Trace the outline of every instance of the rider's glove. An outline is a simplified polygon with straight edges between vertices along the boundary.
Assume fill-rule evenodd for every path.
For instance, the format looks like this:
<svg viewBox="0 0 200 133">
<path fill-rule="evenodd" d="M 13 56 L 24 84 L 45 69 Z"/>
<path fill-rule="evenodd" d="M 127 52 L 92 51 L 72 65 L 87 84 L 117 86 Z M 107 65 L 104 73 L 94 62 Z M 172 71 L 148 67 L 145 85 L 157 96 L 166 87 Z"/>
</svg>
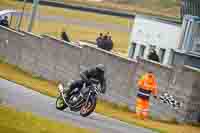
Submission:
<svg viewBox="0 0 200 133">
<path fill-rule="evenodd" d="M 86 80 L 86 84 L 89 85 L 92 83 L 90 80 Z"/>
</svg>

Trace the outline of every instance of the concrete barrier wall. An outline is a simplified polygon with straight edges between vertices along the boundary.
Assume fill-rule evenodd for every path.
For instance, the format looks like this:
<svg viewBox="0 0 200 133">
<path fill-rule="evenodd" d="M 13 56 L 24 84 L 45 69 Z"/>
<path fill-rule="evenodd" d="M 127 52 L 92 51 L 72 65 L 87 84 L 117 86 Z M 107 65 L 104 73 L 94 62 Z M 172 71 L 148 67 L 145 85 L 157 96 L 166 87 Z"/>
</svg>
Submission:
<svg viewBox="0 0 200 133">
<path fill-rule="evenodd" d="M 182 106 L 180 110 L 179 109 L 179 114 L 183 117 L 181 118 L 187 121 L 200 121 L 200 80 L 200 71 L 197 69 L 196 69 L 186 66 L 183 67 L 181 67 L 174 69 L 177 72 L 174 72 L 174 76 L 172 78 L 171 83 L 169 88 L 174 91 L 171 91 L 176 97 L 178 100 L 182 102 Z"/>
<path fill-rule="evenodd" d="M 198 120 L 200 115 L 200 90 L 199 85 L 200 77 L 200 73 L 196 70 L 186 67 L 171 67 L 147 61 L 139 58 L 137 61 L 124 58 L 112 53 L 90 46 L 86 46 L 79 47 L 56 39 L 48 36 L 38 36 L 28 33 L 19 33 L 6 28 L 0 27 L 0 56 L 5 57 L 8 62 L 19 66 L 25 70 L 41 76 L 51 80 L 55 80 L 65 82 L 70 80 L 79 78 L 79 72 L 84 69 L 100 63 L 105 64 L 106 68 L 106 76 L 108 80 L 107 82 L 108 86 L 106 95 L 101 98 L 117 103 L 123 103 L 128 104 L 131 109 L 134 109 L 134 105 L 137 91 L 136 83 L 141 75 L 150 70 L 156 73 L 159 89 L 159 94 L 167 92 L 175 96 L 175 97 L 184 104 L 179 110 L 174 110 L 169 106 L 152 99 L 151 114 L 160 118 L 174 118 L 186 120 Z"/>
<path fill-rule="evenodd" d="M 12 30 L 5 28 L 0 27 L 0 56 L 5 57 L 8 62 L 19 66 L 23 69 L 27 71 L 31 72 L 48 79 L 51 80 L 59 80 L 64 82 L 73 79 L 77 79 L 79 75 L 79 66 L 81 54 L 81 48 L 67 43 L 68 42 L 61 41 L 49 36 L 39 36 L 24 32 L 22 33 L 16 32 Z"/>
<path fill-rule="evenodd" d="M 200 81 L 199 83 L 200 79 L 200 72 L 199 70 L 189 69 L 191 68 L 186 68 L 186 70 L 185 70 L 188 74 L 189 75 L 191 76 L 187 77 L 189 83 L 189 79 L 191 83 L 191 85 L 190 83 L 192 90 L 191 94 L 188 99 L 186 111 L 186 116 L 184 117 L 190 121 L 194 121 L 196 120 L 200 122 Z M 185 87 L 185 89 L 189 89 L 187 88 Z"/>
<path fill-rule="evenodd" d="M 86 68 L 100 63 L 105 65 L 106 69 L 107 85 L 107 100 L 108 100 L 120 103 L 128 103 L 132 102 L 131 99 L 136 92 L 135 91 L 134 86 L 132 83 L 132 78 L 131 78 L 135 70 L 136 66 L 136 61 L 129 60 L 106 51 L 90 46 L 84 46 L 82 49 L 81 67 Z"/>
<path fill-rule="evenodd" d="M 38 72 L 37 69 L 38 61 L 39 59 L 38 54 L 39 56 L 42 51 L 41 49 L 41 45 L 42 37 L 38 36 L 28 33 L 23 33 L 24 35 L 24 40 L 23 40 L 25 45 L 23 47 L 22 45 L 21 58 L 20 63 L 18 64 L 21 68 L 25 70 L 33 73 L 37 73 Z"/>
<path fill-rule="evenodd" d="M 24 35 L 21 33 L 9 30 L 10 29 L 0 29 L 1 34 L 0 36 L 1 48 L 0 53 L 1 51 L 1 56 L 6 57 L 7 61 L 13 64 L 17 65 L 20 61 L 21 55 L 18 53 L 21 53 L 21 49 L 24 44 L 23 37 Z M 11 36 L 13 37 L 10 37 Z"/>
<path fill-rule="evenodd" d="M 6 51 L 6 47 L 8 43 L 7 41 L 8 39 L 8 30 L 1 27 L 0 28 L 0 34 L 1 32 L 0 37 L 0 56 L 5 57 L 7 52 Z"/>
<path fill-rule="evenodd" d="M 45 36 L 42 41 L 42 46 L 40 56 L 38 63 L 38 69 L 42 69 L 44 70 L 39 70 L 41 73 L 41 75 L 46 75 L 45 77 L 56 80 L 64 81 L 68 81 L 72 79 L 76 80 L 79 76 L 79 66 L 81 54 L 81 48 L 64 42 L 51 37 Z"/>
</svg>

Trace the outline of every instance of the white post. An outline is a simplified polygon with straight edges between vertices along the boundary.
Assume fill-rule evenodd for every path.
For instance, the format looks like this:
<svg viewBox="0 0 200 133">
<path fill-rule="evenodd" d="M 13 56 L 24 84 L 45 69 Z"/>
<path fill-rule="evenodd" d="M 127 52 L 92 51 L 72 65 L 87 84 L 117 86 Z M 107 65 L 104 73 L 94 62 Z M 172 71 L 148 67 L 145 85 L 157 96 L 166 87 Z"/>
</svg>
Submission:
<svg viewBox="0 0 200 133">
<path fill-rule="evenodd" d="M 129 59 L 130 58 L 134 58 L 132 57 L 133 53 L 133 44 L 131 43 L 134 43 L 133 38 L 133 32 L 134 34 L 133 30 L 135 29 L 132 28 L 130 23 L 131 23 L 129 19 L 128 20 L 128 29 L 130 30 L 129 37 L 129 41 L 128 54 Z"/>
<path fill-rule="evenodd" d="M 151 46 L 147 45 L 144 52 L 144 59 L 148 59 L 148 56 L 150 51 L 150 47 Z"/>
<path fill-rule="evenodd" d="M 133 53 L 133 44 L 130 43 L 128 49 L 128 57 L 130 58 L 134 58 L 132 57 Z"/>
<path fill-rule="evenodd" d="M 164 66 L 165 65 L 169 65 L 171 61 L 172 51 L 171 49 L 166 49 L 163 61 Z"/>
<path fill-rule="evenodd" d="M 19 19 L 18 20 L 17 28 L 16 28 L 19 32 L 20 28 L 24 14 L 26 4 L 27 0 L 24 0 L 22 11 Z"/>
<path fill-rule="evenodd" d="M 34 0 L 32 10 L 31 16 L 28 28 L 28 32 L 31 32 L 32 31 L 32 27 L 33 27 L 36 15 L 37 11 L 37 8 L 39 4 L 39 0 Z"/>
<path fill-rule="evenodd" d="M 134 57 L 134 59 L 137 59 L 137 56 L 141 55 L 140 54 L 140 49 L 141 45 L 137 44 L 136 45 Z"/>
</svg>

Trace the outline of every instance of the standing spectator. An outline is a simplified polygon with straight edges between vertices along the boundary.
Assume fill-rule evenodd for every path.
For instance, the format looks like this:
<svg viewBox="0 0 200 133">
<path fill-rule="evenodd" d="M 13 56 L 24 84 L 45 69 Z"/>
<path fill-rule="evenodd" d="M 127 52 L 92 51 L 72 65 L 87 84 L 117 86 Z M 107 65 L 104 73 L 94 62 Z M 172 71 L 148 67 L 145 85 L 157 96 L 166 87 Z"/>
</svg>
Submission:
<svg viewBox="0 0 200 133">
<path fill-rule="evenodd" d="M 1 26 L 9 27 L 8 17 L 6 16 L 5 15 L 4 19 L 1 20 L 0 23 Z"/>
<path fill-rule="evenodd" d="M 100 47 L 100 46 L 102 43 L 103 38 L 103 34 L 101 33 L 100 32 L 99 37 L 97 37 L 96 41 L 97 47 L 101 48 Z"/>
<path fill-rule="evenodd" d="M 104 36 L 102 35 L 104 34 L 100 33 L 98 38 L 96 39 L 96 43 L 98 47 L 99 48 L 109 51 L 111 51 L 113 47 L 113 44 L 112 37 L 108 35 L 111 33 L 107 32 Z"/>
<path fill-rule="evenodd" d="M 158 56 L 157 52 L 153 49 L 148 56 L 148 59 L 153 61 L 160 62 L 159 56 Z"/>
<path fill-rule="evenodd" d="M 70 42 L 69 38 L 66 32 L 65 31 L 64 29 L 61 33 L 61 37 L 64 41 L 69 42 Z"/>
<path fill-rule="evenodd" d="M 138 81 L 137 86 L 138 84 L 138 91 L 136 101 L 136 113 L 139 118 L 144 119 L 148 118 L 149 114 L 150 98 L 151 95 L 153 95 L 155 99 L 157 99 L 158 89 L 157 91 L 157 86 L 156 77 L 153 72 L 150 71 L 148 72 L 141 77 Z"/>
<path fill-rule="evenodd" d="M 103 38 L 101 45 L 100 49 L 101 48 L 105 50 L 108 50 L 108 36 L 106 34 Z"/>
<path fill-rule="evenodd" d="M 103 36 L 104 40 L 105 38 L 108 39 L 110 33 L 108 32 Z"/>
<path fill-rule="evenodd" d="M 108 46 L 107 50 L 110 51 L 113 49 L 113 44 L 112 37 L 110 35 L 108 38 L 108 42 L 107 46 L 108 44 L 107 48 Z"/>
<path fill-rule="evenodd" d="M 110 36 L 110 32 L 107 32 L 106 35 L 107 36 L 109 37 Z"/>
</svg>

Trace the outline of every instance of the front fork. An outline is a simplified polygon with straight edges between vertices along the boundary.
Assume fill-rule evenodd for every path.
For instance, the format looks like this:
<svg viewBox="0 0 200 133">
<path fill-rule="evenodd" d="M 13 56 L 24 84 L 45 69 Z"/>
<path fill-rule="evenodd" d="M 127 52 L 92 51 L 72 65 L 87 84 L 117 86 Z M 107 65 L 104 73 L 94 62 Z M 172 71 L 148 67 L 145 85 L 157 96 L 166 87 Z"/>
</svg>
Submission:
<svg viewBox="0 0 200 133">
<path fill-rule="evenodd" d="M 64 95 L 64 93 L 62 92 L 60 92 L 61 97 L 62 97 L 65 104 L 69 107 L 71 106 L 66 102 Z"/>
</svg>

